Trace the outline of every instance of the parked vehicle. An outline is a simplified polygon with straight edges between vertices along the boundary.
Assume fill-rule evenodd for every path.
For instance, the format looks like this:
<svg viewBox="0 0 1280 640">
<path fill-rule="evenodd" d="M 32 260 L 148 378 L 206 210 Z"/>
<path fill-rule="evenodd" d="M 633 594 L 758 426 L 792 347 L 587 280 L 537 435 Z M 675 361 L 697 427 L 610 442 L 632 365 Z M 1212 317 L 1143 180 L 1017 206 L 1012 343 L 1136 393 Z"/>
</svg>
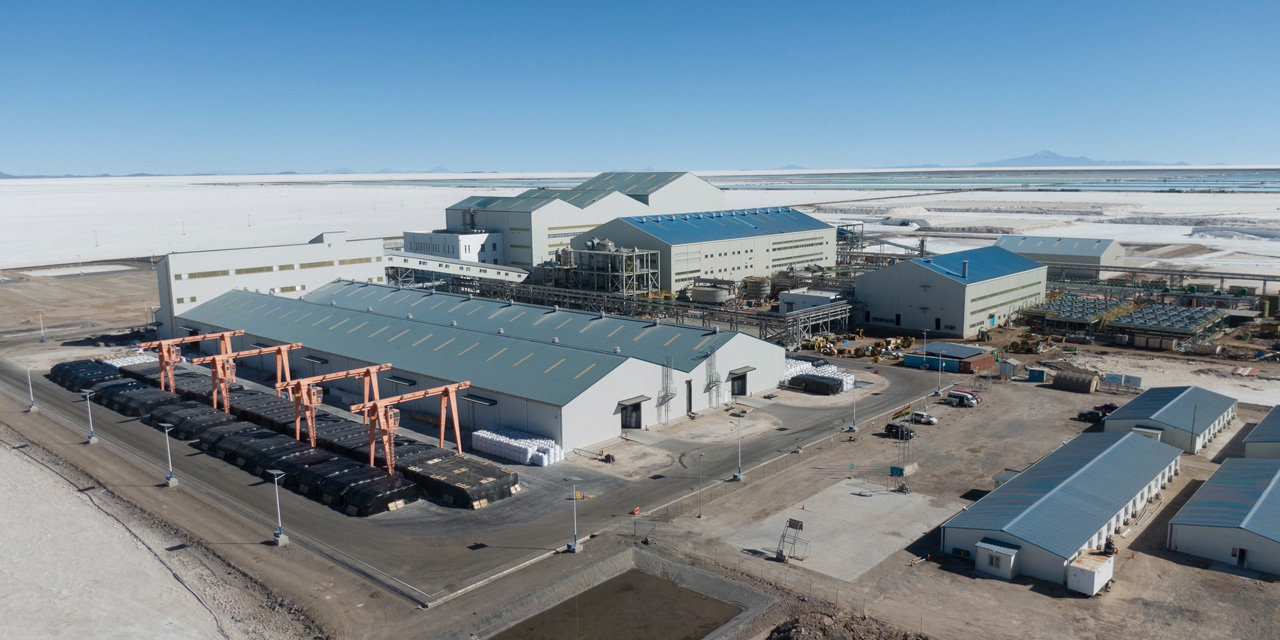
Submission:
<svg viewBox="0 0 1280 640">
<path fill-rule="evenodd" d="M 1102 413 L 1104 417 L 1114 412 L 1120 408 L 1120 406 L 1114 403 L 1105 403 L 1107 404 L 1098 405 L 1092 408 Z"/>
<path fill-rule="evenodd" d="M 981 403 L 982 399 L 981 395 L 974 391 L 969 390 L 965 389 L 956 388 L 952 388 L 951 391 L 968 395 L 973 398 L 976 403 Z"/>
<path fill-rule="evenodd" d="M 970 395 L 954 391 L 948 393 L 947 398 L 954 407 L 976 407 L 977 401 Z"/>
<path fill-rule="evenodd" d="M 885 426 L 885 433 L 892 438 L 899 440 L 909 440 L 915 437 L 916 433 L 915 430 L 905 424 L 897 422 L 891 422 Z"/>
<path fill-rule="evenodd" d="M 1083 422 L 1094 423 L 1102 422 L 1106 415 L 1101 411 L 1095 409 L 1078 412 L 1077 419 Z"/>
<path fill-rule="evenodd" d="M 913 423 L 919 424 L 936 425 L 938 422 L 935 417 L 925 412 L 916 411 L 912 413 L 911 419 Z"/>
</svg>

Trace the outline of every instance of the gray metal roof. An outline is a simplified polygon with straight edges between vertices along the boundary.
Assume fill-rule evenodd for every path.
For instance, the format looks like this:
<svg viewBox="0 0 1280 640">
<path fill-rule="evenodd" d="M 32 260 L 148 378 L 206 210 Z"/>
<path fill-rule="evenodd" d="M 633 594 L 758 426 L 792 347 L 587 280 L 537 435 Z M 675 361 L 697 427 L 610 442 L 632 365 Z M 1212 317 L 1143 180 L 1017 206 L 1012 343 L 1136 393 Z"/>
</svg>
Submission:
<svg viewBox="0 0 1280 640">
<path fill-rule="evenodd" d="M 1198 435 L 1206 431 L 1219 417 L 1233 409 L 1237 403 L 1236 399 L 1195 386 L 1152 387 L 1106 417 L 1108 421 L 1147 420 Z"/>
<path fill-rule="evenodd" d="M 1271 443 L 1280 442 L 1280 406 L 1272 408 L 1266 416 L 1258 423 L 1255 426 L 1248 436 L 1244 439 L 1243 443 Z"/>
<path fill-rule="evenodd" d="M 412 323 L 447 328 L 455 321 L 458 328 L 494 335 L 501 329 L 504 336 L 549 345 L 556 339 L 559 346 L 611 355 L 637 358 L 660 366 L 670 356 L 674 369 L 690 372 L 713 350 L 717 349 L 738 334 L 685 325 L 655 324 L 651 321 L 596 313 L 413 289 L 399 289 L 383 285 L 346 281 L 335 281 L 305 294 L 304 300 L 322 305 L 364 311 L 370 307 L 376 313 L 403 319 L 412 314 Z"/>
<path fill-rule="evenodd" d="M 824 222 L 789 207 L 771 207 L 765 208 L 689 213 L 620 217 L 614 222 L 628 225 L 667 244 L 676 245 L 734 239 L 786 233 L 830 230 L 834 232 L 834 228 Z"/>
<path fill-rule="evenodd" d="M 1228 458 L 1170 521 L 1171 525 L 1185 525 L 1242 529 L 1280 543 L 1280 459 Z"/>
<path fill-rule="evenodd" d="M 1119 245 L 1117 241 L 1110 239 L 1069 238 L 1055 237 L 1045 237 L 1018 235 L 1002 235 L 994 245 L 1017 253 L 1062 256 L 1100 257 L 1113 245 Z"/>
<path fill-rule="evenodd" d="M 556 198 L 540 197 L 529 197 L 526 193 L 512 197 L 478 196 L 469 197 L 449 207 L 449 209 L 462 210 L 532 212 L 554 201 Z"/>
<path fill-rule="evenodd" d="M 910 262 L 924 267 L 962 283 L 972 284 L 1038 269 L 1048 269 L 1040 263 L 1003 248 L 992 246 L 926 257 L 914 258 Z M 968 262 L 967 277 L 965 273 L 964 262 Z"/>
<path fill-rule="evenodd" d="M 435 325 L 411 320 L 400 313 L 389 315 L 310 301 L 232 290 L 179 315 L 181 320 L 199 322 L 225 329 L 241 329 L 254 336 L 285 343 L 300 342 L 311 349 L 372 363 L 392 363 L 397 369 L 448 381 L 469 381 L 476 387 L 563 407 L 628 359 L 624 356 L 525 339 L 467 327 L 466 313 L 458 313 L 459 327 Z"/>
<path fill-rule="evenodd" d="M 978 548 L 981 548 L 1000 553 L 1011 555 L 1017 553 L 1021 548 L 1020 546 L 1000 541 L 990 538 L 984 538 L 974 545 Z"/>
<path fill-rule="evenodd" d="M 575 190 L 590 190 L 617 191 L 632 196 L 649 195 L 659 190 L 687 173 L 685 172 L 606 172 L 598 175 L 579 185 Z"/>
<path fill-rule="evenodd" d="M 565 201 L 579 208 L 584 208 L 615 192 L 604 190 L 587 190 L 576 188 L 574 189 L 530 189 L 521 194 L 516 198 L 551 199 L 556 199 Z"/>
<path fill-rule="evenodd" d="M 943 524 L 944 528 L 1002 531 L 1068 560 L 1146 485 L 1181 454 L 1180 449 L 1134 433 L 1089 433 L 1079 435 Z"/>
<path fill-rule="evenodd" d="M 928 355 L 935 356 L 941 355 L 946 358 L 963 359 L 982 354 L 989 353 L 990 349 L 954 343 L 939 341 L 932 341 L 916 350 L 917 353 L 924 353 Z"/>
</svg>

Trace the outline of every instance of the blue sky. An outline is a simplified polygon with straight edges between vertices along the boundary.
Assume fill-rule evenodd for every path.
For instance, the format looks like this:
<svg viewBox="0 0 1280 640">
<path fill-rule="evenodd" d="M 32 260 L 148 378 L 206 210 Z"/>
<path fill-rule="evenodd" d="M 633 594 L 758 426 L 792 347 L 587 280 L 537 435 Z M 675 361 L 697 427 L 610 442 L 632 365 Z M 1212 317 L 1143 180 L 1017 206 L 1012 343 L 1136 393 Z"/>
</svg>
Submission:
<svg viewBox="0 0 1280 640">
<path fill-rule="evenodd" d="M 0 0 L 0 172 L 15 174 L 94 174 L 419 169 L 546 171 L 629 169 L 762 169 L 794 164 L 812 168 L 884 167 L 928 163 L 959 165 L 1025 155 L 1042 149 L 1102 159 L 1257 164 L 1280 163 L 1280 3 L 1272 2 L 584 2 L 44 2 Z"/>
</svg>

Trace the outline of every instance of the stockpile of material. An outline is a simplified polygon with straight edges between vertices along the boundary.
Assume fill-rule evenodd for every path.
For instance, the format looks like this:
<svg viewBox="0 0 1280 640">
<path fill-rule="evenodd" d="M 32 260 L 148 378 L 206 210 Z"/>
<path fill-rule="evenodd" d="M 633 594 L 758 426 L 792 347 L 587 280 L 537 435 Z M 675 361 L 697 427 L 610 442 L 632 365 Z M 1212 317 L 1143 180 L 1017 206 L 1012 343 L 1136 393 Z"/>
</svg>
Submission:
<svg viewBox="0 0 1280 640">
<path fill-rule="evenodd" d="M 842 380 L 844 384 L 843 387 L 842 392 L 847 392 L 853 390 L 855 387 L 855 375 L 847 373 L 834 372 L 829 376 Z"/>
<path fill-rule="evenodd" d="M 812 373 L 819 375 L 833 377 L 838 376 L 838 370 L 835 365 L 828 364 L 814 367 Z"/>
<path fill-rule="evenodd" d="M 552 440 L 538 437 L 517 430 L 501 428 L 495 428 L 490 430 L 479 431 L 472 433 L 472 446 L 475 450 L 526 465 L 547 466 L 564 459 L 563 449 Z"/>
<path fill-rule="evenodd" d="M 797 376 L 815 373 L 815 367 L 809 362 L 789 358 L 785 358 L 785 369 L 784 378 L 788 380 Z"/>
<path fill-rule="evenodd" d="M 127 356 L 107 359 L 102 360 L 102 363 L 115 368 L 145 363 L 158 362 L 158 360 L 155 356 L 147 354 Z"/>
</svg>

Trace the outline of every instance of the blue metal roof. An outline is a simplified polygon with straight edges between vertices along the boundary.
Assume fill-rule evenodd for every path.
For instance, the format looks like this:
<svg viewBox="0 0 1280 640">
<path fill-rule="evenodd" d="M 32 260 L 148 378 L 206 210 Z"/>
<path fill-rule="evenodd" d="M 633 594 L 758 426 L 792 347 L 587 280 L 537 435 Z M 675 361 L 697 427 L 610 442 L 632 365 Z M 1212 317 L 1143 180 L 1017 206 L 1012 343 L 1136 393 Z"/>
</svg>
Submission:
<svg viewBox="0 0 1280 640">
<path fill-rule="evenodd" d="M 690 325 L 656 324 L 647 320 L 468 296 L 348 281 L 335 281 L 306 294 L 303 299 L 309 302 L 360 311 L 371 309 L 376 313 L 436 327 L 451 327 L 455 321 L 458 328 L 494 335 L 501 331 L 503 336 L 531 341 L 549 346 L 554 342 L 562 347 L 636 358 L 661 366 L 669 356 L 674 369 L 690 372 L 712 351 L 719 348 L 735 336 L 736 332 L 710 330 Z M 784 357 L 783 349 L 775 347 L 779 359 Z"/>
<path fill-rule="evenodd" d="M 1106 417 L 1108 421 L 1148 420 L 1198 435 L 1204 432 L 1220 417 L 1234 408 L 1237 403 L 1236 399 L 1195 386 L 1152 387 Z"/>
<path fill-rule="evenodd" d="M 941 356 L 945 358 L 963 359 L 982 354 L 989 353 L 990 349 L 983 348 L 960 344 L 940 341 L 933 341 L 916 350 L 917 354 L 921 352 L 931 356 Z"/>
<path fill-rule="evenodd" d="M 1228 458 L 1170 521 L 1171 525 L 1185 525 L 1242 529 L 1280 543 L 1280 459 Z"/>
<path fill-rule="evenodd" d="M 1181 454 L 1179 449 L 1133 433 L 1090 433 L 1079 435 L 943 524 L 943 528 L 1002 531 L 1066 559 L 1070 558 L 1140 491 Z"/>
<path fill-rule="evenodd" d="M 459 317 L 458 327 L 417 322 L 399 314 L 394 316 L 301 300 L 233 290 L 179 315 L 181 320 L 198 322 L 225 329 L 242 329 L 249 335 L 284 343 L 299 342 L 317 351 L 371 363 L 390 363 L 400 370 L 448 381 L 470 381 L 475 387 L 563 407 L 627 360 L 626 356 L 587 350 L 467 328 L 465 314 Z"/>
<path fill-rule="evenodd" d="M 1280 406 L 1272 408 L 1269 412 L 1253 429 L 1243 442 L 1246 444 L 1251 443 L 1271 443 L 1280 442 Z"/>
<path fill-rule="evenodd" d="M 1046 267 L 1040 263 L 1003 248 L 994 246 L 912 259 L 911 262 L 924 267 L 962 283 L 971 284 L 1025 272 Z M 963 275 L 965 261 L 969 262 L 967 276 Z"/>
<path fill-rule="evenodd" d="M 784 233 L 824 230 L 835 230 L 830 225 L 789 207 L 764 208 L 678 214 L 622 217 L 617 219 L 667 244 L 675 245 L 734 239 Z"/>
<path fill-rule="evenodd" d="M 981 548 L 1000 553 L 1009 555 L 1016 554 L 1021 548 L 1020 546 L 1004 542 L 990 538 L 984 538 L 974 545 L 978 548 Z"/>
</svg>

